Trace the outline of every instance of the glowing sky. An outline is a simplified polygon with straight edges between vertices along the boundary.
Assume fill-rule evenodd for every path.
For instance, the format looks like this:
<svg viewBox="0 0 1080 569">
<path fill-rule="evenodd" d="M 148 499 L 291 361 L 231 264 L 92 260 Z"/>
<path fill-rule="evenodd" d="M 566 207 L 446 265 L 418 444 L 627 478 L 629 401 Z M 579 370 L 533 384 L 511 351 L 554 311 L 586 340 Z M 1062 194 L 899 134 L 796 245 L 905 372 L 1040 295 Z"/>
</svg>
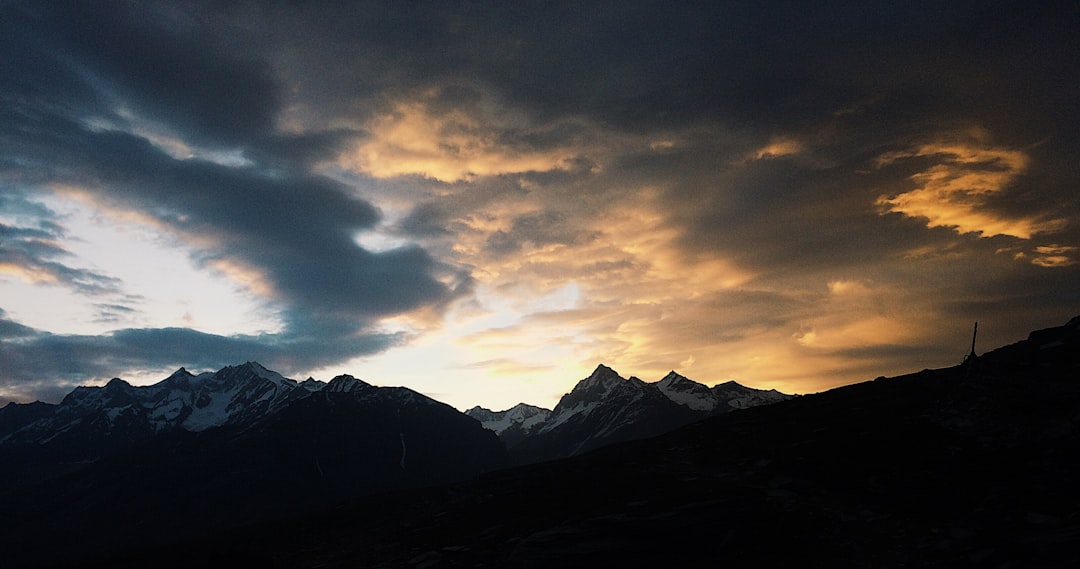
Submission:
<svg viewBox="0 0 1080 569">
<path fill-rule="evenodd" d="M 138 384 L 158 381 L 180 365 L 199 372 L 251 360 L 298 379 L 350 373 L 376 385 L 406 385 L 463 409 L 478 404 L 502 410 L 522 400 L 549 407 L 600 362 L 653 382 L 672 369 L 706 384 L 735 379 L 747 385 L 803 393 L 876 377 L 957 364 L 967 351 L 972 322 L 980 321 L 980 347 L 1000 346 L 1080 314 L 1080 13 L 1068 3 L 970 2 L 887 3 L 453 2 L 184 2 L 4 2 L 0 7 L 0 401 L 57 400 L 71 388 L 119 376 Z"/>
</svg>

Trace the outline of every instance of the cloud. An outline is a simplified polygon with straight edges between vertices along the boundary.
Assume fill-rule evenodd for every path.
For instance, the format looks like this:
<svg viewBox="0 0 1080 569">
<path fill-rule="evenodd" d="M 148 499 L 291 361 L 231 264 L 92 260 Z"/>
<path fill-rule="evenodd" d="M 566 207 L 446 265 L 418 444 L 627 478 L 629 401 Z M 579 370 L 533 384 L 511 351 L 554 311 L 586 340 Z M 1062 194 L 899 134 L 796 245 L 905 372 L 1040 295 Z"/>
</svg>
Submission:
<svg viewBox="0 0 1080 569">
<path fill-rule="evenodd" d="M 990 208 L 995 199 L 1005 192 L 1029 168 L 1029 157 L 1021 151 L 992 147 L 973 141 L 925 144 L 913 150 L 887 153 L 878 159 L 879 166 L 884 167 L 901 160 L 916 158 L 930 158 L 933 164 L 910 178 L 918 188 L 892 196 L 882 196 L 876 201 L 885 213 L 896 213 L 925 219 L 928 227 L 950 227 L 961 233 L 977 233 L 985 237 L 1005 235 L 1029 240 L 1034 234 L 1058 232 L 1067 222 L 1063 219 L 1049 219 L 1034 217 L 1015 217 L 1000 213 Z"/>
<path fill-rule="evenodd" d="M 1049 245 L 1036 247 L 1036 256 L 1031 262 L 1036 265 L 1044 267 L 1067 267 L 1076 264 L 1074 256 L 1080 249 L 1080 247 L 1072 246 Z"/>
<path fill-rule="evenodd" d="M 369 134 L 354 151 L 343 156 L 340 164 L 380 178 L 414 174 L 446 182 L 454 182 L 489 175 L 571 169 L 582 150 L 574 147 L 567 136 L 570 126 L 550 125 L 543 131 L 530 130 L 521 119 L 492 113 L 490 108 L 465 108 L 443 104 L 440 109 L 422 99 L 417 101 L 395 103 L 390 111 L 374 118 L 365 126 Z M 536 141 L 543 138 L 560 141 L 556 147 L 538 147 Z"/>
<path fill-rule="evenodd" d="M 264 359 L 286 370 L 327 365 L 398 345 L 419 334 L 459 333 L 460 360 L 484 365 L 475 370 L 530 370 L 570 359 L 593 367 L 598 359 L 640 376 L 661 375 L 679 362 L 707 382 L 732 377 L 791 390 L 816 388 L 953 360 L 949 345 L 976 317 L 1003 340 L 1080 306 L 1075 292 L 1079 213 L 1075 201 L 1077 98 L 1069 20 L 1051 5 L 996 11 L 960 3 L 932 12 L 901 4 L 854 12 L 830 2 L 797 9 L 768 3 L 742 9 L 635 1 L 612 7 L 563 2 L 543 6 L 377 3 L 371 5 L 103 3 L 92 8 L 32 3 L 5 5 L 0 29 L 0 202 L 5 212 L 1 260 L 10 280 L 27 279 L 80 291 L 100 319 L 118 318 L 131 303 L 122 282 L 75 257 L 65 222 L 34 199 L 75 200 L 107 219 L 149 227 L 191 259 L 196 270 L 223 276 L 281 326 L 276 334 L 218 335 L 178 328 L 124 327 L 100 337 L 52 334 L 7 321 L 6 385 L 32 385 L 34 372 L 72 378 L 80 365 L 96 374 L 190 357 L 214 367 L 237 359 Z"/>
<path fill-rule="evenodd" d="M 0 223 L 0 279 L 5 275 L 31 283 L 64 286 L 83 294 L 91 296 L 119 292 L 120 284 L 117 280 L 94 271 L 70 266 L 58 260 L 73 256 L 60 243 L 64 236 L 62 228 L 48 221 L 40 221 L 38 227 L 20 227 Z"/>
<path fill-rule="evenodd" d="M 99 381 L 128 372 L 141 372 L 185 366 L 195 369 L 216 369 L 226 362 L 254 360 L 287 374 L 313 369 L 328 362 L 340 362 L 354 357 L 379 352 L 406 340 L 402 333 L 383 333 L 373 330 L 354 330 L 336 335 L 319 334 L 305 335 L 292 330 L 277 334 L 222 336 L 185 328 L 122 329 L 101 335 L 58 335 L 32 329 L 11 320 L 0 314 L 0 398 L 17 399 L 46 395 L 39 390 L 42 383 L 55 383 L 48 395 L 62 394 L 63 390 L 88 381 Z"/>
<path fill-rule="evenodd" d="M 434 310 L 468 291 L 469 275 L 410 244 L 374 253 L 359 246 L 355 236 L 373 229 L 382 216 L 378 208 L 357 196 L 353 189 L 307 168 L 340 150 L 357 132 L 339 127 L 319 133 L 279 133 L 274 125 L 282 105 L 277 82 L 267 65 L 217 40 L 194 42 L 202 24 L 188 13 L 152 6 L 138 18 L 119 4 L 106 4 L 90 12 L 58 6 L 36 6 L 15 11 L 22 27 L 1 41 L 13 48 L 2 58 L 5 70 L 18 65 L 17 80 L 0 87 L 0 98 L 12 102 L 0 116 L 0 194 L 7 203 L 31 204 L 26 194 L 78 201 L 106 217 L 148 225 L 188 252 L 197 266 L 222 274 L 259 299 L 285 323 L 280 335 L 223 336 L 176 328 L 121 329 L 100 337 L 41 334 L 5 346 L 4 381 L 16 382 L 80 372 L 91 376 L 168 363 L 207 364 L 262 358 L 286 370 L 320 366 L 378 351 L 400 342 L 405 336 L 382 329 L 380 319 L 417 311 Z M 122 285 L 115 278 L 66 264 L 63 229 L 39 210 L 36 225 L 4 223 L 0 263 L 5 273 L 33 282 L 63 284 L 99 301 L 105 321 L 124 310 L 114 300 Z M 23 69 L 18 57 L 37 63 L 37 69 Z"/>
<path fill-rule="evenodd" d="M 87 78 L 114 116 L 134 116 L 163 127 L 184 139 L 217 147 L 239 145 L 272 130 L 280 102 L 277 85 L 266 62 L 246 58 L 221 38 L 208 38 L 200 34 L 200 21 L 178 10 L 163 10 L 154 5 L 135 13 L 122 3 L 104 2 L 91 8 L 74 5 L 42 5 L 34 7 L 33 28 L 47 38 L 47 46 L 65 54 L 65 63 L 75 72 Z"/>
</svg>

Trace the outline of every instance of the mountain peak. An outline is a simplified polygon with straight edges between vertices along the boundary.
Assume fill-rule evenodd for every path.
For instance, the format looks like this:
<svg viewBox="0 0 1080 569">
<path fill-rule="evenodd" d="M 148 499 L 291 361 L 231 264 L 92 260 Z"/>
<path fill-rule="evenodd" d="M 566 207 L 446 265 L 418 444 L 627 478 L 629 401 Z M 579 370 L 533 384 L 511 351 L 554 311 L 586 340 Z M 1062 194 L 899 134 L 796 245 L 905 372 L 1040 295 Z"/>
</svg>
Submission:
<svg viewBox="0 0 1080 569">
<path fill-rule="evenodd" d="M 589 376 L 578 383 L 568 395 L 572 400 L 583 399 L 596 401 L 606 399 L 614 392 L 634 385 L 608 366 L 600 364 Z"/>
<path fill-rule="evenodd" d="M 295 384 L 294 380 L 287 379 L 279 373 L 268 369 L 257 362 L 253 361 L 249 361 L 242 364 L 233 366 L 226 366 L 214 374 L 217 379 L 222 380 L 242 381 L 245 382 L 255 379 L 267 380 L 279 387 L 286 383 Z"/>
<path fill-rule="evenodd" d="M 589 378 L 616 377 L 623 379 L 616 371 L 602 363 L 597 365 L 593 372 L 590 374 Z"/>
<path fill-rule="evenodd" d="M 669 399 L 676 403 L 697 411 L 713 411 L 718 403 L 716 396 L 707 386 L 692 380 L 672 370 L 662 379 L 656 383 L 657 388 Z"/>
<path fill-rule="evenodd" d="M 516 427 L 523 431 L 527 432 L 536 426 L 544 423 L 552 413 L 550 410 L 523 403 L 519 403 L 504 411 L 497 412 L 478 406 L 469 409 L 465 414 L 477 420 L 486 428 L 501 436 L 509 429 Z"/>
<path fill-rule="evenodd" d="M 342 374 L 332 379 L 322 390 L 326 392 L 353 392 L 372 387 L 371 385 L 348 374 Z"/>
<path fill-rule="evenodd" d="M 120 378 L 113 377 L 105 386 L 105 388 L 111 390 L 131 388 L 132 386 L 131 384 Z"/>
<path fill-rule="evenodd" d="M 661 382 L 673 383 L 685 381 L 693 381 L 673 370 L 668 372 L 660 381 Z"/>
<path fill-rule="evenodd" d="M 590 375 L 581 382 L 582 384 L 591 385 L 601 384 L 605 385 L 615 381 L 624 382 L 627 380 L 613 369 L 600 363 Z"/>
</svg>

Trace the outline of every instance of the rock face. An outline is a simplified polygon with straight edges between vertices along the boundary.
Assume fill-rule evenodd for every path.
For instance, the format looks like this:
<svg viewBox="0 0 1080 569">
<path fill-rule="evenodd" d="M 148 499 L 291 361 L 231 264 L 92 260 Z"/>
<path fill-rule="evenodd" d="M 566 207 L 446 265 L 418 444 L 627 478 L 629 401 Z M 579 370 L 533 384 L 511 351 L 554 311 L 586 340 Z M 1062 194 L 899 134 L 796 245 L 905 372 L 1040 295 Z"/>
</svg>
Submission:
<svg viewBox="0 0 1080 569">
<path fill-rule="evenodd" d="M 521 464 L 571 456 L 611 444 L 653 436 L 718 413 L 791 399 L 790 395 L 744 387 L 732 381 L 710 388 L 678 374 L 673 371 L 658 382 L 648 383 L 634 377 L 626 379 L 607 366 L 599 365 L 590 376 L 580 381 L 570 393 L 566 394 L 552 411 L 531 411 L 527 421 L 521 404 L 510 410 L 496 413 L 477 407 L 467 413 L 498 434 L 517 462 Z"/>
<path fill-rule="evenodd" d="M 327 383 L 297 383 L 252 362 L 195 377 L 182 369 L 158 384 L 136 388 L 116 378 L 103 387 L 77 388 L 58 405 L 42 406 L 9 405 L 0 410 L 1 507 L 15 519 L 45 517 L 56 531 L 66 530 L 85 551 L 108 545 L 115 534 L 152 543 L 311 510 L 370 493 L 419 487 L 466 479 L 510 463 L 504 446 L 495 434 L 453 408 L 405 388 L 375 387 L 349 376 L 340 376 Z M 2 528 L 19 534 L 20 527 Z"/>
</svg>

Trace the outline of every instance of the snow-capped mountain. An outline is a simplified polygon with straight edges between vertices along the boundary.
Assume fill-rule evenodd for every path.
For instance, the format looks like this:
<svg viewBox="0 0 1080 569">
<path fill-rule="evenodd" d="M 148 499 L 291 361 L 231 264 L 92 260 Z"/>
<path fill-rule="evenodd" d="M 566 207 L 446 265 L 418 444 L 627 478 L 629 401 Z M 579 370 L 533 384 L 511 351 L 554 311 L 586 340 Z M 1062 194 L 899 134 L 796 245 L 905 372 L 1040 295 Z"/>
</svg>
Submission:
<svg viewBox="0 0 1080 569">
<path fill-rule="evenodd" d="M 115 438 L 120 442 L 128 442 L 177 428 L 192 432 L 199 432 L 213 427 L 251 422 L 279 410 L 292 401 L 310 393 L 309 389 L 298 389 L 299 384 L 254 362 L 248 362 L 242 365 L 225 367 L 216 372 L 193 375 L 184 368 L 179 369 L 164 380 L 151 386 L 136 387 L 116 377 L 101 387 L 77 387 L 49 411 L 21 424 L 13 424 L 6 433 L 0 432 L 0 447 L 32 443 L 43 444 L 73 438 L 81 445 L 95 447 Z"/>
<path fill-rule="evenodd" d="M 725 405 L 729 409 L 742 409 L 784 401 L 793 397 L 775 390 L 763 390 L 746 387 L 734 381 L 729 381 L 713 386 L 710 390 L 715 397 L 719 405 Z"/>
<path fill-rule="evenodd" d="M 663 379 L 656 383 L 657 388 L 672 401 L 699 411 L 713 411 L 720 403 L 715 393 L 706 386 L 691 380 L 671 370 Z"/>
<path fill-rule="evenodd" d="M 746 387 L 734 381 L 728 381 L 709 388 L 672 371 L 657 383 L 657 387 L 673 401 L 698 411 L 722 412 L 734 409 L 741 409 L 783 401 L 792 397 L 775 390 L 763 390 Z"/>
<path fill-rule="evenodd" d="M 453 479 L 499 466 L 505 462 L 505 448 L 496 437 L 456 410 L 404 387 L 376 387 L 345 374 L 326 383 L 310 379 L 299 383 L 252 361 L 195 376 L 182 367 L 158 384 L 136 387 L 116 378 L 101 387 L 77 387 L 58 404 L 7 405 L 0 411 L 0 486 L 0 492 L 71 473 L 118 455 L 151 456 L 160 451 L 154 447 L 183 441 L 187 452 L 199 456 L 205 446 L 227 445 L 242 455 L 250 442 L 282 429 L 287 418 L 305 415 L 292 426 L 302 433 L 317 431 L 342 410 L 351 409 L 366 416 L 361 422 L 342 417 L 343 429 L 325 438 L 341 437 L 382 441 L 378 450 L 349 457 L 341 470 L 362 481 L 366 466 L 353 464 L 357 459 L 382 473 L 371 482 L 373 489 L 398 484 L 409 465 L 416 464 L 414 482 Z M 322 479 L 333 476 L 333 465 L 343 460 L 327 452 L 316 470 Z M 287 457 L 282 440 L 293 435 L 277 434 L 278 440 L 268 439 L 258 444 L 277 449 Z M 314 443 L 310 440 L 294 449 L 301 454 Z M 420 441 L 442 440 L 435 448 Z M 443 441 L 452 432 L 459 433 L 454 441 Z M 217 433 L 224 430 L 230 433 L 225 442 Z M 273 468 L 293 468 L 275 461 Z M 344 449 L 354 443 L 334 443 Z M 453 448 L 458 456 L 445 456 Z"/>
<path fill-rule="evenodd" d="M 780 401 L 792 397 L 778 392 L 747 388 L 732 381 L 710 388 L 672 371 L 658 382 L 648 383 L 636 377 L 624 378 L 611 368 L 601 364 L 564 396 L 545 420 L 535 416 L 528 428 L 516 427 L 511 430 L 508 417 L 512 410 L 496 413 L 476 407 L 468 413 L 486 427 L 498 433 L 519 462 L 529 462 L 573 455 L 613 443 L 656 435 L 714 414 Z"/>
<path fill-rule="evenodd" d="M 479 421 L 483 427 L 496 433 L 499 437 L 508 447 L 515 446 L 528 436 L 539 426 L 544 424 L 550 416 L 553 411 L 524 403 L 520 403 L 509 409 L 497 412 L 477 406 L 465 411 L 467 415 Z"/>
<path fill-rule="evenodd" d="M 466 411 L 466 415 L 478 420 L 483 427 L 493 431 L 500 436 L 507 430 L 514 427 L 518 427 L 528 432 L 537 425 L 545 422 L 551 414 L 551 410 L 523 403 L 519 403 L 508 410 L 495 412 L 479 406 L 474 407 Z"/>
</svg>

